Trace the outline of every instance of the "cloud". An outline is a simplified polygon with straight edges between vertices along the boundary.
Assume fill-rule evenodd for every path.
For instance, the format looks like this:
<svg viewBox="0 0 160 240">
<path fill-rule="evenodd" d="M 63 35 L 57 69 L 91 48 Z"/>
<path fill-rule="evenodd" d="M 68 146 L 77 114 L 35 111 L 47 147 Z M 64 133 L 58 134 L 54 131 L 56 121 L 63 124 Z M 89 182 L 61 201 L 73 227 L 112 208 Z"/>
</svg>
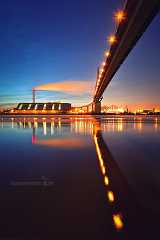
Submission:
<svg viewBox="0 0 160 240">
<path fill-rule="evenodd" d="M 93 91 L 94 86 L 94 82 L 86 80 L 87 81 L 73 80 L 68 80 L 64 81 L 58 82 L 43 84 L 44 85 L 35 86 L 34 89 L 37 90 L 42 90 L 51 91 L 62 92 L 68 94 L 75 95 L 80 94 L 84 94 L 86 93 L 90 95 Z"/>
</svg>

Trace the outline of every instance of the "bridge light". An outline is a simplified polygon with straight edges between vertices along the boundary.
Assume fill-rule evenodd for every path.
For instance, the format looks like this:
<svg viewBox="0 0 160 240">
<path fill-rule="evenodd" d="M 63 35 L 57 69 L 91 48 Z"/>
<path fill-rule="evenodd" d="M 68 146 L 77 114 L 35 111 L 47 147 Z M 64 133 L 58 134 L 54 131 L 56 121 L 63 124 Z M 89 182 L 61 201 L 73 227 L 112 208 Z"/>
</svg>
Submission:
<svg viewBox="0 0 160 240">
<path fill-rule="evenodd" d="M 117 23 L 121 23 L 124 19 L 125 21 L 125 16 L 126 18 L 124 11 L 120 10 L 119 10 L 114 14 L 114 18 Z"/>
<path fill-rule="evenodd" d="M 104 69 L 103 66 L 100 70 L 100 71 L 101 76 L 104 71 Z"/>
<path fill-rule="evenodd" d="M 106 57 L 109 57 L 110 55 L 110 51 L 106 51 L 105 54 Z"/>
<path fill-rule="evenodd" d="M 115 36 L 116 35 L 110 35 L 108 38 L 108 43 L 111 45 L 115 44 L 117 40 Z"/>
<path fill-rule="evenodd" d="M 105 60 L 102 64 L 102 66 L 105 66 L 106 64 Z"/>
</svg>

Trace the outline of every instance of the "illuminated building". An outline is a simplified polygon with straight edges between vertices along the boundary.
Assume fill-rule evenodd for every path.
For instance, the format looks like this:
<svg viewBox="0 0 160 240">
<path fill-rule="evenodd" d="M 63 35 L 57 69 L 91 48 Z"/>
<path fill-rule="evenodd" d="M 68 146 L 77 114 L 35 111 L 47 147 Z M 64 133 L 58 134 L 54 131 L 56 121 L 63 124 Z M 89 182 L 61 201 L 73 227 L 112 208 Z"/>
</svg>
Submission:
<svg viewBox="0 0 160 240">
<path fill-rule="evenodd" d="M 104 106 L 102 107 L 102 111 L 105 113 L 114 114 L 118 114 L 122 113 L 127 112 L 127 109 L 121 106 L 113 105 L 109 106 Z"/>
<path fill-rule="evenodd" d="M 17 107 L 15 108 L 14 113 L 17 114 L 44 114 L 61 113 L 66 113 L 70 111 L 71 109 L 71 104 L 69 103 L 51 102 L 47 102 L 49 103 L 19 103 Z"/>
<path fill-rule="evenodd" d="M 152 109 L 139 109 L 136 111 L 136 115 L 137 114 L 147 115 L 156 113 L 154 108 Z"/>
</svg>

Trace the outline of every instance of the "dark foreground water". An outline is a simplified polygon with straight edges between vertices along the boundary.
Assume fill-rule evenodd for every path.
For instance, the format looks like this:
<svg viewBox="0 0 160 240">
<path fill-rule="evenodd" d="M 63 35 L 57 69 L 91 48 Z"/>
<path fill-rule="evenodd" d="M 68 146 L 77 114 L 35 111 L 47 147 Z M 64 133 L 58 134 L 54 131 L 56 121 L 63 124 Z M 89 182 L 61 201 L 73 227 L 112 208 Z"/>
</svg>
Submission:
<svg viewBox="0 0 160 240">
<path fill-rule="evenodd" d="M 136 117 L 76 116 L 35 117 L 0 118 L 0 239 L 53 239 L 57 240 L 66 239 L 98 240 L 109 239 L 160 239 L 159 233 L 160 221 L 160 119 L 156 117 Z"/>
</svg>

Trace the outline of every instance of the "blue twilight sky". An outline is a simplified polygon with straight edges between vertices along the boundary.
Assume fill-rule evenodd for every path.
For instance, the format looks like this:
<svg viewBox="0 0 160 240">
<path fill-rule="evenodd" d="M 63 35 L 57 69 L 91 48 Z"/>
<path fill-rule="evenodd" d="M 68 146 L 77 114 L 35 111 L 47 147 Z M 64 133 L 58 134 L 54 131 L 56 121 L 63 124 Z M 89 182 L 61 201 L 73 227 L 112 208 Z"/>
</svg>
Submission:
<svg viewBox="0 0 160 240">
<path fill-rule="evenodd" d="M 69 0 L 54 1 L 52 0 L 7 0 L 1 3 L 0 14 L 0 100 L 0 104 L 7 103 L 13 103 L 21 101 L 31 101 L 31 91 L 32 87 L 44 84 L 51 83 L 66 82 L 67 88 L 67 81 L 76 81 L 77 84 L 82 81 L 91 83 L 86 91 L 71 93 L 63 91 L 43 92 L 38 93 L 38 101 L 56 100 L 69 101 L 75 104 L 81 104 L 89 102 L 92 97 L 90 85 L 94 88 L 96 76 L 96 69 L 103 59 L 104 51 L 107 47 L 107 36 L 114 31 L 113 12 L 123 6 L 124 0 L 79 0 L 81 1 Z M 104 94 L 104 103 L 111 104 L 145 105 L 154 104 L 159 104 L 160 82 L 160 16 L 157 16 L 152 23 L 144 35 L 118 72 L 107 89 Z"/>
</svg>

